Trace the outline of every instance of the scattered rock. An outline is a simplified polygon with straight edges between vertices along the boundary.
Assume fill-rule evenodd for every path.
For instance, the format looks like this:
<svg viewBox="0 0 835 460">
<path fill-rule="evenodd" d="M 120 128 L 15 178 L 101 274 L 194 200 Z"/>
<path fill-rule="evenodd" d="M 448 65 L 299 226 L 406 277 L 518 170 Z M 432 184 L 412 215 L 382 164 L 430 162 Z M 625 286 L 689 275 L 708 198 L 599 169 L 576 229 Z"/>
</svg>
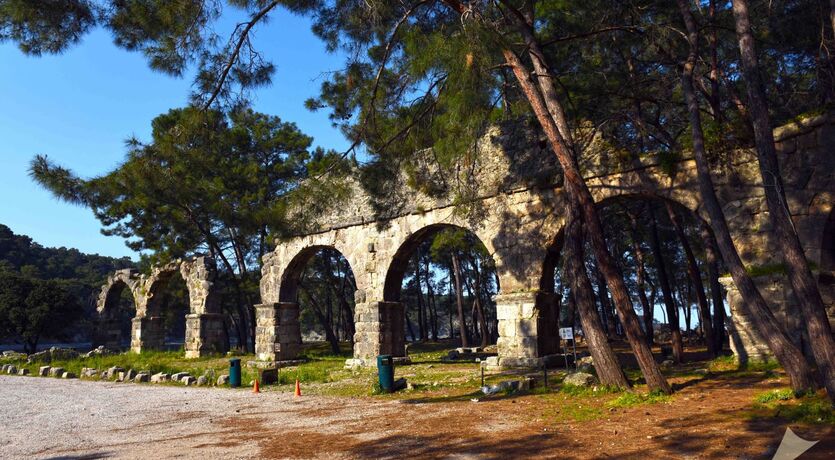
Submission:
<svg viewBox="0 0 835 460">
<path fill-rule="evenodd" d="M 207 377 L 205 376 L 201 376 L 197 378 L 196 383 L 197 386 L 205 386 L 207 385 L 209 381 Z"/>
<path fill-rule="evenodd" d="M 190 374 L 186 372 L 179 372 L 171 375 L 171 380 L 177 382 L 179 382 L 182 378 L 186 377 L 190 377 Z"/>
<path fill-rule="evenodd" d="M 3 358 L 14 359 L 22 360 L 27 359 L 27 355 L 25 353 L 21 353 L 11 350 L 5 350 L 2 354 Z"/>
<path fill-rule="evenodd" d="M 449 360 L 456 360 L 460 357 L 461 351 L 457 350 L 450 350 L 448 353 L 446 358 Z"/>
<path fill-rule="evenodd" d="M 9 365 L 7 368 L 7 373 L 11 375 L 13 374 L 17 374 L 18 369 L 13 365 Z"/>
<path fill-rule="evenodd" d="M 115 366 L 108 369 L 106 379 L 110 380 L 118 376 L 119 374 L 120 373 L 125 371 L 126 370 L 120 367 Z"/>
<path fill-rule="evenodd" d="M 84 368 L 83 370 L 82 368 L 81 376 L 84 378 L 98 378 L 99 376 L 99 372 L 97 369 L 93 368 Z"/>
<path fill-rule="evenodd" d="M 53 347 L 47 350 L 29 355 L 27 359 L 29 363 L 41 362 L 45 363 L 49 363 L 53 360 L 70 360 L 78 358 L 80 355 L 77 351 L 70 349 L 64 349 Z"/>
<path fill-rule="evenodd" d="M 49 366 L 41 366 L 39 369 L 38 374 L 39 376 L 44 377 L 48 376 L 50 373 L 51 367 Z"/>
<path fill-rule="evenodd" d="M 62 376 L 60 376 L 64 379 L 73 379 L 77 378 L 75 374 L 71 372 L 63 372 Z"/>
<path fill-rule="evenodd" d="M 115 354 L 115 352 L 107 349 L 102 345 L 101 345 L 85 354 L 86 357 L 103 356 L 108 355 Z"/>
<path fill-rule="evenodd" d="M 229 376 L 225 374 L 223 374 L 218 377 L 217 381 L 217 385 L 219 386 L 223 386 L 228 384 L 229 380 Z"/>
<path fill-rule="evenodd" d="M 126 381 L 126 372 L 118 372 L 117 374 L 116 381 L 118 382 L 122 382 Z"/>
<path fill-rule="evenodd" d="M 64 374 L 64 369 L 60 367 L 53 367 L 49 369 L 49 375 L 52 377 L 60 377 Z"/>
<path fill-rule="evenodd" d="M 568 375 L 562 383 L 572 385 L 586 387 L 594 385 L 596 382 L 596 378 L 592 375 L 587 373 L 581 372 L 577 372 Z"/>
<path fill-rule="evenodd" d="M 134 378 L 134 382 L 137 383 L 146 383 L 150 381 L 150 374 L 147 372 L 138 372 Z"/>
<path fill-rule="evenodd" d="M 258 369 L 258 379 L 260 384 L 266 385 L 273 384 L 278 382 L 278 372 L 277 368 L 273 368 L 269 369 Z"/>
<path fill-rule="evenodd" d="M 166 373 L 158 373 L 150 377 L 150 382 L 153 383 L 161 383 L 168 382 L 170 379 L 170 375 Z"/>
<path fill-rule="evenodd" d="M 137 372 L 132 369 L 130 369 L 125 373 L 124 380 L 126 381 L 130 381 L 134 380 L 137 374 Z"/>
<path fill-rule="evenodd" d="M 668 369 L 674 366 L 675 364 L 675 362 L 673 360 L 669 359 L 662 361 L 661 365 L 660 363 L 661 368 Z"/>
<path fill-rule="evenodd" d="M 29 375 L 29 370 L 25 368 L 22 368 L 18 371 L 18 375 L 23 376 Z"/>
<path fill-rule="evenodd" d="M 182 383 L 186 386 L 191 386 L 195 384 L 197 380 L 196 378 L 187 375 L 187 376 L 181 378 L 180 381 Z"/>
</svg>

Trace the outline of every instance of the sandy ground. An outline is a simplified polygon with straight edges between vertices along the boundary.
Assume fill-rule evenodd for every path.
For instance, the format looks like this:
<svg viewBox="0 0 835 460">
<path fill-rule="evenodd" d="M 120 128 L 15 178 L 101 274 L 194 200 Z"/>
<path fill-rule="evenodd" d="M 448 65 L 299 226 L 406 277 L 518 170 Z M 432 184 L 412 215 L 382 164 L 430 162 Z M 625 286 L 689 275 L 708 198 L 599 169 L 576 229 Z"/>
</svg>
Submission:
<svg viewBox="0 0 835 460">
<path fill-rule="evenodd" d="M 0 376 L 0 458 L 365 458 L 691 458 L 771 458 L 787 426 L 779 421 L 747 421 L 737 415 L 763 387 L 761 383 L 704 383 L 681 389 L 672 403 L 612 411 L 604 419 L 569 423 L 557 417 L 560 402 L 535 395 L 486 401 L 420 399 L 401 401 L 366 398 L 300 397 L 268 390 L 257 395 L 247 391 Z M 800 459 L 835 459 L 835 431 L 830 427 L 793 427 L 800 436 L 822 441 Z"/>
</svg>

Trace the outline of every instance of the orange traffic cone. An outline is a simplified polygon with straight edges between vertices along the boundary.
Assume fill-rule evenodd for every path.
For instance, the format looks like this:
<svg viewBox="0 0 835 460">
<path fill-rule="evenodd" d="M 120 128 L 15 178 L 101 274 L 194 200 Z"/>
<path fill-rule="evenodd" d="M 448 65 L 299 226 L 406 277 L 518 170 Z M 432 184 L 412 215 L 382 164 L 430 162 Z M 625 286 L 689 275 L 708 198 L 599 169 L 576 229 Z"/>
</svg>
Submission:
<svg viewBox="0 0 835 460">
<path fill-rule="evenodd" d="M 300 383 L 298 379 L 296 380 L 295 389 L 295 397 L 300 397 L 301 395 Z"/>
<path fill-rule="evenodd" d="M 255 379 L 253 387 L 253 393 L 260 393 L 259 384 L 258 380 L 256 379 Z"/>
</svg>

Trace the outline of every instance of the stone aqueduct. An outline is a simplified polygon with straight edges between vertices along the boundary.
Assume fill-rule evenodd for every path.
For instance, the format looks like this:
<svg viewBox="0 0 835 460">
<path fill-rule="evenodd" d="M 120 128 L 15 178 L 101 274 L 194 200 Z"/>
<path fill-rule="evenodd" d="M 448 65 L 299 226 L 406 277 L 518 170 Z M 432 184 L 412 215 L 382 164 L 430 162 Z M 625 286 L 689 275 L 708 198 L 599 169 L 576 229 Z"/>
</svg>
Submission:
<svg viewBox="0 0 835 460">
<path fill-rule="evenodd" d="M 275 250 L 264 257 L 260 287 L 262 304 L 256 305 L 256 353 L 259 360 L 270 361 L 292 359 L 300 352 L 301 339 L 297 286 L 306 262 L 321 248 L 335 248 L 349 261 L 357 283 L 353 363 L 371 365 L 376 354 L 405 354 L 404 306 L 399 295 L 404 272 L 413 249 L 427 236 L 451 225 L 469 230 L 481 240 L 495 260 L 500 290 L 496 297 L 499 364 L 507 366 L 539 365 L 545 357 L 558 351 L 556 299 L 553 290 L 554 269 L 559 257 L 561 232 L 566 215 L 560 170 L 542 144 L 529 130 L 496 128 L 483 138 L 463 175 L 473 184 L 471 212 L 463 216 L 449 198 L 432 198 L 401 183 L 388 198 L 398 206 L 381 219 L 368 195 L 354 183 L 350 202 L 316 221 L 316 232 L 277 242 Z M 832 320 L 835 314 L 835 116 L 829 113 L 776 129 L 775 134 L 791 214 L 808 257 L 814 266 Z M 187 282 L 191 302 L 186 341 L 187 357 L 223 349 L 222 319 L 211 287 L 215 269 L 207 258 L 157 268 L 149 278 L 129 271 L 119 271 L 108 280 L 99 299 L 99 310 L 105 314 L 119 286 L 131 288 L 137 308 L 131 344 L 135 351 L 161 344 L 153 287 L 178 270 Z M 751 267 L 772 266 L 781 262 L 772 238 L 762 186 L 754 152 L 741 150 L 734 154 L 731 166 L 714 170 L 717 190 L 743 261 Z M 613 169 L 604 149 L 582 166 L 596 201 L 602 205 L 614 199 L 633 197 L 668 201 L 702 219 L 707 219 L 698 194 L 694 160 L 686 158 L 677 163 L 674 174 L 657 164 L 620 168 L 618 173 L 595 173 Z M 761 291 L 799 344 L 804 341 L 790 289 L 781 274 L 773 274 L 757 278 Z M 731 281 L 724 280 L 731 312 L 728 324 L 732 347 L 741 360 L 767 352 L 736 306 L 740 300 Z"/>
</svg>

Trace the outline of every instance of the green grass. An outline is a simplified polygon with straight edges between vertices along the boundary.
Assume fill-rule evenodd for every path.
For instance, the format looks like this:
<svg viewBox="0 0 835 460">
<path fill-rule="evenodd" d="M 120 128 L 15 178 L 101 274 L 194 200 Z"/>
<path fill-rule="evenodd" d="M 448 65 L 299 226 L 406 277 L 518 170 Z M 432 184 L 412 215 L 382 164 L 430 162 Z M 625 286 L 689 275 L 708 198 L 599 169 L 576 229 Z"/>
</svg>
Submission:
<svg viewBox="0 0 835 460">
<path fill-rule="evenodd" d="M 659 391 L 646 393 L 630 392 L 625 392 L 616 398 L 606 403 L 607 406 L 613 408 L 627 408 L 647 404 L 651 404 L 666 403 L 671 401 L 672 397 Z"/>
<path fill-rule="evenodd" d="M 781 389 L 758 395 L 750 415 L 751 418 L 767 419 L 780 418 L 792 423 L 826 424 L 835 426 L 835 408 L 826 396 L 821 392 L 817 394 L 809 394 L 797 396 L 789 389 Z"/>
<path fill-rule="evenodd" d="M 760 394 L 755 397 L 755 402 L 762 404 L 768 403 L 774 401 L 785 401 L 790 400 L 795 398 L 794 392 L 789 387 L 784 389 L 779 389 L 766 392 Z"/>
</svg>

